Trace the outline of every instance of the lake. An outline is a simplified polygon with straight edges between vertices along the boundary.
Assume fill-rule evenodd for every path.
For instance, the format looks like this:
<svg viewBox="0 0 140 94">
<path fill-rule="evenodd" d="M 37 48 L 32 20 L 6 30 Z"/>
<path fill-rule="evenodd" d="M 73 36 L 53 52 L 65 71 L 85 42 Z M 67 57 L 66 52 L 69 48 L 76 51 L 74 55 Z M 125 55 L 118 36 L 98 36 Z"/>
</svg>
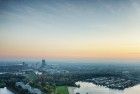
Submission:
<svg viewBox="0 0 140 94">
<path fill-rule="evenodd" d="M 15 94 L 9 90 L 5 87 L 4 88 L 0 88 L 0 94 Z"/>
<path fill-rule="evenodd" d="M 70 87 L 69 90 L 71 93 L 70 94 L 74 94 L 78 93 L 83 94 L 140 94 L 140 85 L 137 85 L 133 87 L 125 89 L 126 90 L 120 90 L 110 89 L 103 86 L 99 86 L 92 83 L 86 82 L 76 82 L 76 85 L 80 85 L 80 88 L 74 88 Z M 73 90 L 73 93 L 72 92 Z"/>
</svg>

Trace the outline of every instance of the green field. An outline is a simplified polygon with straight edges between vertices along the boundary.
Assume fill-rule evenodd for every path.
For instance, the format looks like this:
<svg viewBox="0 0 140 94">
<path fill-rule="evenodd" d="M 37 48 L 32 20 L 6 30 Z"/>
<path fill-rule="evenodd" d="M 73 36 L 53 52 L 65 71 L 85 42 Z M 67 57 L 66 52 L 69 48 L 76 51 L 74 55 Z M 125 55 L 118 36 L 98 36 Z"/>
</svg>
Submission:
<svg viewBox="0 0 140 94">
<path fill-rule="evenodd" d="M 55 94 L 69 94 L 67 86 L 57 86 L 55 92 Z"/>
</svg>

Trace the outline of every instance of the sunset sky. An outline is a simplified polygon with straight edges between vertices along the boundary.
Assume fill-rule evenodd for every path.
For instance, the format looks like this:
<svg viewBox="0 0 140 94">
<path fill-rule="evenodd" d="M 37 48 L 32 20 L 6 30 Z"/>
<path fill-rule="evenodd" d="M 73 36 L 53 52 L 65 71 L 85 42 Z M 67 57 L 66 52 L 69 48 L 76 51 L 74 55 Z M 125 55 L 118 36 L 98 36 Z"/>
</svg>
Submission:
<svg viewBox="0 0 140 94">
<path fill-rule="evenodd" d="M 140 0 L 0 0 L 0 58 L 74 58 L 107 59 L 140 59 Z"/>
</svg>

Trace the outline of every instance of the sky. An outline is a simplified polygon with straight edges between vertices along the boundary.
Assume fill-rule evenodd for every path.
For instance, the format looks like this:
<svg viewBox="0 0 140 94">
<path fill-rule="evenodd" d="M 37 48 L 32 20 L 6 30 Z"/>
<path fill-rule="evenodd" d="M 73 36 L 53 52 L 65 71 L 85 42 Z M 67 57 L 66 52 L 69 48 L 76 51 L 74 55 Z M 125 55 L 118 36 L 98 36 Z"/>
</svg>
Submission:
<svg viewBox="0 0 140 94">
<path fill-rule="evenodd" d="M 89 59 L 140 59 L 140 0 L 0 0 L 0 59 L 7 58 L 53 58 L 51 59 L 59 58 L 63 59 L 64 58 L 76 58 L 80 59 L 84 58 Z"/>
</svg>

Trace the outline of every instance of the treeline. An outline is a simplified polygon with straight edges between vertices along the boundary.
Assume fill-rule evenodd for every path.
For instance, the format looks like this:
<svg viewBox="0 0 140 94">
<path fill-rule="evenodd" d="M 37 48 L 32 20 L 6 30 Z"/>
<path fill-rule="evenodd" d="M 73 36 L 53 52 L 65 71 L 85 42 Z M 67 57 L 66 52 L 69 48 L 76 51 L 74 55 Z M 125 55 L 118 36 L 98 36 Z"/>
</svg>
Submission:
<svg viewBox="0 0 140 94">
<path fill-rule="evenodd" d="M 16 86 L 16 82 L 25 81 L 25 77 L 21 75 L 10 74 L 6 73 L 8 74 L 1 74 L 0 77 L 0 84 L 1 82 L 4 86 L 2 87 L 6 87 L 12 91 L 16 94 L 32 94 L 27 91 L 29 90 L 23 89 L 19 86 Z"/>
<path fill-rule="evenodd" d="M 32 94 L 26 89 L 24 89 L 20 86 L 16 86 L 16 82 L 13 80 L 9 81 L 8 80 L 6 84 L 7 88 L 8 88 L 16 94 Z"/>
<path fill-rule="evenodd" d="M 55 84 L 56 85 L 62 85 L 75 86 L 75 82 L 80 81 L 87 81 L 85 80 L 99 77 L 111 77 L 120 78 L 128 80 L 130 80 L 135 83 L 132 83 L 133 85 L 139 83 L 140 83 L 139 77 L 140 79 L 140 74 L 137 73 L 140 73 L 139 71 L 137 72 L 133 71 L 132 73 L 132 71 L 128 73 L 124 73 L 122 72 L 127 70 L 122 68 L 117 69 L 119 68 L 115 67 L 111 67 L 110 69 L 105 67 L 106 68 L 102 67 L 98 67 L 100 68 L 96 68 L 92 70 L 88 69 L 89 70 L 91 71 L 82 70 L 80 69 L 81 70 L 76 70 L 76 73 L 75 71 L 71 71 L 68 73 L 61 73 L 63 74 L 59 73 L 53 74 L 46 73 L 46 75 L 44 72 L 45 81 L 51 83 Z M 126 69 L 128 70 L 130 69 L 128 68 Z M 135 73 L 138 75 L 133 74 Z"/>
</svg>

